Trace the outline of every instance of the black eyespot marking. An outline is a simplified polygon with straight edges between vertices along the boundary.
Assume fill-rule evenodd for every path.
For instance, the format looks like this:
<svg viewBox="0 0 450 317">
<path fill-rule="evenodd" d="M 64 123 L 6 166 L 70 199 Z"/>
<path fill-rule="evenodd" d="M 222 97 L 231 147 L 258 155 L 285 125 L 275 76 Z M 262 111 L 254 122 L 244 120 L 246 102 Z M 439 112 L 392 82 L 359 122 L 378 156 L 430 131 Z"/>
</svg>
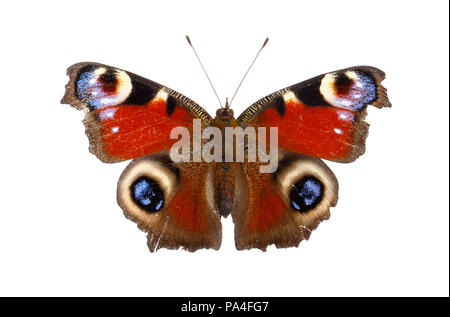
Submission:
<svg viewBox="0 0 450 317">
<path fill-rule="evenodd" d="M 346 95 L 348 94 L 351 87 L 353 86 L 354 82 L 351 78 L 348 77 L 345 73 L 339 72 L 335 78 L 334 81 L 334 88 L 338 96 L 342 95 Z"/>
<path fill-rule="evenodd" d="M 324 186 L 320 180 L 313 176 L 306 176 L 294 184 L 292 189 L 290 193 L 290 203 L 294 210 L 301 212 L 306 212 L 310 210 L 315 208 L 321 201 L 323 197 Z"/>
<path fill-rule="evenodd" d="M 176 99 L 169 95 L 166 102 L 166 111 L 169 116 L 175 111 L 175 106 L 176 108 L 177 103 Z"/>
<path fill-rule="evenodd" d="M 282 116 L 285 114 L 286 110 L 286 105 L 283 97 L 281 96 L 274 100 L 274 106 L 276 111 Z"/>
<path fill-rule="evenodd" d="M 104 73 L 99 77 L 98 81 L 101 85 L 102 89 L 105 93 L 115 93 L 117 89 L 118 85 L 118 80 L 114 70 L 109 68 L 108 68 L 105 73 Z"/>
<path fill-rule="evenodd" d="M 320 91 L 321 81 L 324 76 L 320 76 L 311 79 L 306 82 L 302 83 L 301 87 L 292 87 L 291 90 L 296 96 L 299 100 L 307 106 L 313 107 L 318 106 L 331 106 L 323 97 Z"/>
<path fill-rule="evenodd" d="M 150 178 L 145 176 L 141 176 L 134 181 L 130 187 L 131 195 L 134 202 L 141 208 L 148 212 L 153 213 L 161 210 L 164 204 L 164 195 L 162 190 L 156 181 Z"/>
<path fill-rule="evenodd" d="M 160 87 L 152 87 L 148 84 L 141 82 L 140 78 L 133 74 L 129 74 L 131 80 L 132 86 L 132 90 L 129 96 L 124 102 L 124 104 L 137 105 L 145 105 L 153 99 L 156 95 Z"/>
</svg>

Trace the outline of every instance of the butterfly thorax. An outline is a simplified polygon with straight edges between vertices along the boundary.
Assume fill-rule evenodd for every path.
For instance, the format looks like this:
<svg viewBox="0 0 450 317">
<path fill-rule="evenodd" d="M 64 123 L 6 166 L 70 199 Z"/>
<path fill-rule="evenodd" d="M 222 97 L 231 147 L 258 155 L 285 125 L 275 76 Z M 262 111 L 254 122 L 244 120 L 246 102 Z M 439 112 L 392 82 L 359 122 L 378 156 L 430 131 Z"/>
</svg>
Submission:
<svg viewBox="0 0 450 317">
<path fill-rule="evenodd" d="M 229 122 L 234 119 L 234 114 L 233 110 L 228 107 L 224 107 L 226 108 L 221 108 L 216 111 L 216 116 L 214 120 L 215 121 L 216 121 Z"/>
<path fill-rule="evenodd" d="M 227 107 L 223 108 L 221 108 L 216 111 L 216 116 L 211 123 L 211 126 L 219 128 L 221 130 L 221 134 L 223 138 L 224 138 L 225 135 L 225 129 L 226 127 L 230 127 L 234 128 L 238 126 L 240 126 L 239 125 L 238 121 L 234 118 L 234 114 L 233 110 Z M 222 142 L 223 146 L 225 144 L 225 140 L 223 139 Z M 224 151 L 221 152 L 224 153 Z"/>
</svg>

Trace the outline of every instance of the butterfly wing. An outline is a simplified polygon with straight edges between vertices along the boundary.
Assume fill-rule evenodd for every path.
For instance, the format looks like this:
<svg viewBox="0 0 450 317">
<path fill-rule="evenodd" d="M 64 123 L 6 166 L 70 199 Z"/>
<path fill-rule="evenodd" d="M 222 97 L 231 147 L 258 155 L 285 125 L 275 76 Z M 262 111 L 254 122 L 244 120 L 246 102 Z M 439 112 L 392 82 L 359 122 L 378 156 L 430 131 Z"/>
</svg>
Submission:
<svg viewBox="0 0 450 317">
<path fill-rule="evenodd" d="M 161 152 L 156 154 L 133 160 L 123 173 L 119 180 L 117 194 L 119 204 L 123 210 L 126 217 L 136 222 L 141 230 L 147 232 L 148 244 L 149 248 L 152 252 L 161 248 L 177 249 L 181 247 L 189 251 L 193 251 L 203 248 L 219 249 L 221 242 L 221 227 L 220 216 L 215 207 L 213 197 L 212 177 L 211 166 L 203 162 L 191 163 L 176 163 L 172 162 L 167 152 Z"/>
<path fill-rule="evenodd" d="M 183 126 L 191 130 L 194 118 L 201 119 L 203 124 L 207 125 L 211 119 L 208 113 L 193 101 L 171 89 L 129 72 L 120 69 L 97 63 L 79 63 L 70 67 L 67 72 L 70 80 L 66 87 L 66 92 L 61 102 L 86 112 L 84 122 L 90 143 L 90 151 L 103 161 L 111 163 L 140 157 L 152 153 L 169 149 L 176 140 L 170 139 L 170 132 L 174 127 Z"/>
<path fill-rule="evenodd" d="M 97 63 L 80 63 L 72 66 L 67 70 L 70 80 L 66 87 L 66 94 L 61 101 L 86 112 L 84 122 L 90 143 L 90 151 L 103 161 L 109 163 L 134 159 L 125 170 L 118 182 L 117 199 L 127 218 L 136 222 L 139 228 L 148 233 L 148 245 L 151 252 L 163 247 L 174 249 L 181 247 L 190 251 L 194 251 L 201 248 L 219 248 L 221 241 L 221 228 L 220 217 L 211 202 L 211 187 L 208 182 L 209 166 L 204 163 L 183 163 L 177 164 L 171 161 L 168 151 L 176 140 L 169 139 L 172 128 L 181 126 L 193 130 L 193 119 L 200 119 L 204 127 L 212 120 L 208 113 L 194 102 L 171 89 L 126 71 Z"/>
<path fill-rule="evenodd" d="M 256 102 L 239 116 L 238 121 L 245 126 L 252 125 L 257 126 L 278 127 L 279 148 L 338 162 L 352 162 L 364 153 L 369 124 L 365 122 L 367 105 L 372 105 L 379 108 L 391 106 L 387 96 L 386 89 L 380 84 L 386 75 L 377 68 L 366 66 L 360 66 L 345 69 L 321 75 L 278 91 Z"/>
<path fill-rule="evenodd" d="M 260 172 L 260 163 L 244 163 L 237 185 L 242 194 L 237 207 L 231 212 L 235 226 L 235 242 L 237 249 L 243 249 L 258 248 L 264 251 L 268 245 L 274 244 L 278 247 L 288 247 L 297 246 L 303 240 L 309 238 L 311 231 L 315 229 L 321 221 L 329 218 L 329 208 L 337 204 L 338 194 L 338 182 L 332 171 L 319 159 L 288 151 L 280 151 L 280 158 L 277 171 L 273 174 Z"/>
<path fill-rule="evenodd" d="M 246 197 L 232 213 L 235 224 L 235 241 L 238 249 L 245 249 L 255 247 L 264 250 L 271 244 L 281 247 L 297 246 L 303 239 L 308 239 L 310 234 L 322 220 L 328 219 L 330 207 L 336 206 L 338 195 L 338 182 L 333 173 L 319 158 L 342 162 L 351 162 L 364 153 L 369 124 L 364 121 L 367 105 L 372 105 L 380 108 L 390 106 L 385 88 L 380 85 L 385 76 L 382 71 L 372 67 L 363 66 L 350 68 L 322 75 L 278 91 L 258 101 L 247 109 L 238 119 L 242 126 L 267 127 L 278 127 L 279 160 L 276 172 L 272 174 L 259 172 L 260 163 L 245 162 L 242 166 L 242 172 L 238 185 L 242 191 L 246 191 Z"/>
</svg>

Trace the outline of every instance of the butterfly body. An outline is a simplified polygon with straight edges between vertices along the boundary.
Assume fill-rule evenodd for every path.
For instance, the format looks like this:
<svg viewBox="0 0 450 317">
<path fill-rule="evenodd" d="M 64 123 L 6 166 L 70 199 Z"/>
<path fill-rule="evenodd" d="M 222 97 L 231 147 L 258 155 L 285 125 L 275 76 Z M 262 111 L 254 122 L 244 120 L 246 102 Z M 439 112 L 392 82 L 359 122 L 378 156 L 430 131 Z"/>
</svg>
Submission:
<svg viewBox="0 0 450 317">
<path fill-rule="evenodd" d="M 176 249 L 181 247 L 190 251 L 206 248 L 219 249 L 221 242 L 221 218 L 231 215 L 235 224 L 235 244 L 238 249 L 258 248 L 262 250 L 273 244 L 278 247 L 292 247 L 307 239 L 320 222 L 329 217 L 329 209 L 336 205 L 338 197 L 338 180 L 320 158 L 340 162 L 351 162 L 364 153 L 368 124 L 364 121 L 367 105 L 382 107 L 390 106 L 385 89 L 380 85 L 385 73 L 375 68 L 366 66 L 354 67 L 325 74 L 275 92 L 256 102 L 237 118 L 228 106 L 217 110 L 215 119 L 190 99 L 169 88 L 126 71 L 98 63 L 78 63 L 67 69 L 70 78 L 62 103 L 67 103 L 86 113 L 84 122 L 90 142 L 90 151 L 103 161 L 110 163 L 133 159 L 119 179 L 116 198 L 126 217 L 136 222 L 139 228 L 147 233 L 149 247 L 152 252 L 162 247 Z M 181 127 L 189 136 L 188 159 L 180 161 L 173 159 L 173 148 L 179 140 L 171 134 Z M 269 152 L 270 159 L 275 158 L 276 169 L 262 172 L 268 163 L 261 158 Z M 212 148 L 207 134 L 220 138 L 219 146 Z M 238 130 L 248 134 L 239 140 L 237 134 L 228 139 L 230 132 Z M 277 132 L 274 157 L 272 153 L 272 130 Z M 258 140 L 255 150 L 250 141 L 253 134 Z"/>
</svg>

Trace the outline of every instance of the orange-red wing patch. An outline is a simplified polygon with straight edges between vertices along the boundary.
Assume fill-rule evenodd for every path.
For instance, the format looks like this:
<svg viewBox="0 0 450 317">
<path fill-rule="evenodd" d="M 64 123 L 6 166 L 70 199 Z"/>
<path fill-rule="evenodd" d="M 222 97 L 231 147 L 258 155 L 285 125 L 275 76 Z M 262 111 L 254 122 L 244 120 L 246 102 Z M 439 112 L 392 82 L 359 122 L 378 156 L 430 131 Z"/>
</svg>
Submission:
<svg viewBox="0 0 450 317">
<path fill-rule="evenodd" d="M 294 217 L 293 213 L 283 200 L 275 187 L 272 174 L 261 174 L 259 171 L 259 165 L 255 163 L 244 163 L 243 167 L 241 184 L 238 182 L 239 190 L 241 194 L 245 199 L 237 202 L 237 206 L 231 213 L 235 227 L 235 240 L 236 248 L 240 250 L 244 249 L 257 248 L 264 250 L 272 243 L 279 247 L 297 246 L 307 233 L 297 226 Z"/>
<path fill-rule="evenodd" d="M 143 156 L 163 150 L 169 149 L 176 140 L 170 138 L 170 132 L 172 128 L 179 126 L 183 126 L 188 128 L 192 127 L 193 116 L 185 107 L 176 107 L 173 113 L 169 116 L 166 112 L 166 102 L 162 100 L 150 101 L 146 106 L 126 105 L 113 106 L 102 109 L 95 110 L 89 114 L 94 116 L 91 122 L 87 122 L 88 130 L 88 134 L 94 138 L 95 146 L 95 152 L 102 150 L 106 156 L 115 160 L 126 160 Z M 98 132 L 98 136 L 94 135 Z"/>
<path fill-rule="evenodd" d="M 367 131 L 367 125 L 359 119 L 360 114 L 354 111 L 332 107 L 309 107 L 300 102 L 290 101 L 286 102 L 286 109 L 284 115 L 280 115 L 275 108 L 269 108 L 257 116 L 252 123 L 257 126 L 278 127 L 279 145 L 280 148 L 330 160 L 340 161 L 350 157 L 355 150 L 355 146 L 362 147 L 365 145 L 360 144 L 360 140 L 365 138 Z"/>
<path fill-rule="evenodd" d="M 209 221 L 208 216 L 205 211 L 213 203 L 206 200 L 206 175 L 202 173 L 196 177 L 192 177 L 195 175 L 187 175 L 186 170 L 182 170 L 180 189 L 172 199 L 168 208 L 168 214 L 173 220 L 174 225 L 189 233 L 196 234 L 207 234 L 212 229 L 212 225 Z M 198 167 L 191 166 L 191 169 L 199 170 Z"/>
<path fill-rule="evenodd" d="M 161 247 L 172 248 L 182 247 L 190 251 L 194 251 L 201 248 L 209 248 L 218 249 L 221 244 L 221 239 L 222 235 L 221 228 L 220 216 L 214 207 L 212 192 L 208 192 L 208 188 L 206 184 L 208 177 L 208 164 L 202 163 L 183 163 L 180 167 L 180 174 L 178 190 L 163 211 L 158 225 L 150 229 L 148 236 L 148 244 L 151 251 L 155 250 Z"/>
</svg>

